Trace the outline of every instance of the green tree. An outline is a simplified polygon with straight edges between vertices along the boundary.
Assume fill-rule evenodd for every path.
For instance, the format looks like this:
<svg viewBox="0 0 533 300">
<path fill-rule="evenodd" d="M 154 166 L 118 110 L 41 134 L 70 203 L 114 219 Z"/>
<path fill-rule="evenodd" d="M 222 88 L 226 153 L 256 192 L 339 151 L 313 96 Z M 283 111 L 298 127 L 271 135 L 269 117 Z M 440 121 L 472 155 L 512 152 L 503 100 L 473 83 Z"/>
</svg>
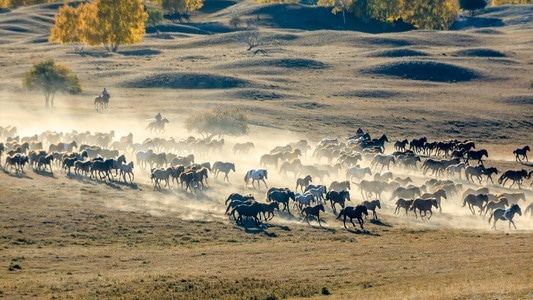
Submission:
<svg viewBox="0 0 533 300">
<path fill-rule="evenodd" d="M 481 9 L 485 8 L 487 4 L 486 0 L 459 0 L 459 5 L 461 9 L 469 11 L 470 15 L 473 16 L 475 10 Z"/>
<path fill-rule="evenodd" d="M 161 10 L 155 9 L 152 9 L 148 10 L 148 17 L 146 23 L 147 26 L 155 27 L 163 21 L 163 13 Z"/>
<path fill-rule="evenodd" d="M 185 120 L 185 125 L 188 130 L 197 132 L 205 136 L 212 136 L 216 135 L 221 136 L 225 135 L 238 136 L 248 134 L 248 120 L 244 113 L 242 113 L 239 109 L 232 107 L 217 107 L 210 110 L 206 110 L 190 116 Z"/>
<path fill-rule="evenodd" d="M 54 104 L 54 99 L 56 92 L 65 92 L 73 94 L 77 94 L 81 92 L 81 87 L 80 82 L 76 74 L 73 73 L 68 67 L 59 64 L 55 64 L 54 60 L 50 59 L 33 65 L 31 69 L 25 73 L 23 80 L 23 88 L 30 90 L 39 90 L 43 92 L 45 97 L 45 108 L 53 108 Z"/>
</svg>

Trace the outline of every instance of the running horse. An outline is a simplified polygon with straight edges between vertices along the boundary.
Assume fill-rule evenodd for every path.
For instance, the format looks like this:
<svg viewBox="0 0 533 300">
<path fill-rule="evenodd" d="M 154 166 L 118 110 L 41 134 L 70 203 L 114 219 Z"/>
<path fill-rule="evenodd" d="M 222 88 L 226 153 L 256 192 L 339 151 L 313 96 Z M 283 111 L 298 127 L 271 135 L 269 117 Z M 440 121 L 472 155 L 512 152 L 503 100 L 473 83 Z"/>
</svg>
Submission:
<svg viewBox="0 0 533 300">
<path fill-rule="evenodd" d="M 520 190 L 521 188 L 522 182 L 524 178 L 529 178 L 530 176 L 526 170 L 522 169 L 520 170 L 508 170 L 503 173 L 498 180 L 498 183 L 503 185 L 504 187 L 507 180 L 511 180 L 513 182 L 512 183 L 509 188 L 511 188 L 516 182 Z"/>
<path fill-rule="evenodd" d="M 265 180 L 266 179 L 268 179 L 268 173 L 266 169 L 252 169 L 247 172 L 244 179 L 246 186 L 249 184 L 250 179 L 252 179 L 252 186 L 255 190 L 255 186 L 254 184 L 257 180 L 257 188 L 260 189 L 260 182 L 262 181 L 267 189 L 269 187 L 268 186 Z"/>
<path fill-rule="evenodd" d="M 344 227 L 347 229 L 346 224 L 346 218 L 349 217 L 351 222 L 355 228 L 356 226 L 354 222 L 353 223 L 353 218 L 357 219 L 360 225 L 362 230 L 364 230 L 363 226 L 364 222 L 362 215 L 364 214 L 368 217 L 368 210 L 366 206 L 362 205 L 357 205 L 356 207 L 350 206 L 348 206 L 342 209 L 336 219 L 340 219 L 342 216 L 343 218 Z"/>
<path fill-rule="evenodd" d="M 95 96 L 94 102 L 95 108 L 98 112 L 107 110 L 110 96 L 108 95 L 100 95 L 96 97 Z"/>
<path fill-rule="evenodd" d="M 489 225 L 491 222 L 492 218 L 494 218 L 494 222 L 492 228 L 496 230 L 496 222 L 499 220 L 508 220 L 509 222 L 509 230 L 511 230 L 511 224 L 514 226 L 515 230 L 517 229 L 515 224 L 513 220 L 512 220 L 515 214 L 517 213 L 520 215 L 522 215 L 521 209 L 518 204 L 513 204 L 510 208 L 506 209 L 502 209 L 500 208 L 495 209 L 489 219 Z"/>
<path fill-rule="evenodd" d="M 304 208 L 303 211 L 304 217 L 304 221 L 305 219 L 310 226 L 309 217 L 311 216 L 315 216 L 317 219 L 320 227 L 322 227 L 320 220 L 320 211 L 325 212 L 324 205 L 322 204 L 318 204 L 318 205 L 311 207 L 309 206 Z"/>
<path fill-rule="evenodd" d="M 514 153 L 516 157 L 515 158 L 517 162 L 522 162 L 522 159 L 525 159 L 527 163 L 528 162 L 527 151 L 530 151 L 530 147 L 527 145 L 522 148 L 519 148 L 513 151 L 513 155 Z M 520 158 L 521 157 L 523 158 Z"/>
<path fill-rule="evenodd" d="M 165 124 L 170 122 L 169 121 L 167 118 L 163 118 L 159 121 L 153 121 L 148 124 L 147 129 L 150 130 L 150 133 L 154 133 L 156 134 L 165 132 Z"/>
</svg>

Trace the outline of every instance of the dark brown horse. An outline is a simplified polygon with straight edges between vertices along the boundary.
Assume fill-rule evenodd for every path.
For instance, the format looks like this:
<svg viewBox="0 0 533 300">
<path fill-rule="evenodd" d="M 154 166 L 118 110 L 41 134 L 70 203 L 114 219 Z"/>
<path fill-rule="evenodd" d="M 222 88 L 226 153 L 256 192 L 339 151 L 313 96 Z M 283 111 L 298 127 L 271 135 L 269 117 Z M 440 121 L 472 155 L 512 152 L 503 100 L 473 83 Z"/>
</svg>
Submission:
<svg viewBox="0 0 533 300">
<path fill-rule="evenodd" d="M 486 194 L 468 194 L 464 199 L 463 207 L 465 207 L 467 203 L 468 204 L 469 208 L 473 215 L 475 215 L 475 212 L 474 207 L 478 207 L 480 210 L 480 215 L 481 215 L 485 206 L 485 203 L 488 202 L 488 195 Z"/>
<path fill-rule="evenodd" d="M 509 203 L 507 199 L 508 198 L 502 197 L 495 201 L 489 201 L 486 205 L 484 209 L 485 213 L 484 214 L 485 217 L 488 212 L 492 212 L 494 209 L 498 208 L 505 209 L 508 205 L 509 207 Z"/>
<path fill-rule="evenodd" d="M 467 150 L 465 163 L 469 163 L 467 162 L 471 159 L 474 160 L 478 160 L 478 163 L 482 165 L 483 165 L 483 161 L 482 160 L 483 156 L 487 157 L 488 159 L 488 152 L 486 149 L 482 149 L 480 150 L 469 150 L 468 152 Z"/>
<path fill-rule="evenodd" d="M 318 204 L 318 205 L 311 207 L 310 206 L 303 208 L 304 221 L 305 220 L 307 220 L 307 222 L 310 226 L 309 217 L 311 216 L 315 216 L 320 226 L 322 226 L 320 220 L 320 211 L 325 212 L 325 210 L 323 204 Z"/>
<path fill-rule="evenodd" d="M 312 182 L 312 176 L 310 175 L 308 175 L 303 178 L 299 178 L 297 179 L 295 191 L 299 190 L 298 189 L 299 186 L 303 194 L 304 189 Z"/>
<path fill-rule="evenodd" d="M 376 208 L 382 209 L 381 208 L 380 200 L 375 199 L 377 200 L 367 201 L 363 201 L 361 204 L 365 206 L 369 210 L 373 212 L 373 218 L 377 220 L 378 219 L 376 211 Z"/>
<path fill-rule="evenodd" d="M 431 212 L 430 213 L 430 217 L 429 215 L 428 220 L 431 218 L 432 214 L 432 207 L 439 208 L 437 199 L 422 199 L 418 198 L 416 199 L 415 199 L 412 205 L 410 210 L 414 211 L 415 217 L 417 217 L 416 209 L 417 210 L 418 208 L 421 219 L 423 219 L 423 217 L 427 215 L 427 211 Z M 422 212 L 424 212 L 424 216 L 422 216 Z"/>
<path fill-rule="evenodd" d="M 395 214 L 399 213 L 402 208 L 405 209 L 405 215 L 408 215 L 408 211 L 414 201 L 413 199 L 406 200 L 406 199 L 401 198 L 397 200 L 396 204 L 396 208 L 394 212 L 394 214 Z"/>
</svg>

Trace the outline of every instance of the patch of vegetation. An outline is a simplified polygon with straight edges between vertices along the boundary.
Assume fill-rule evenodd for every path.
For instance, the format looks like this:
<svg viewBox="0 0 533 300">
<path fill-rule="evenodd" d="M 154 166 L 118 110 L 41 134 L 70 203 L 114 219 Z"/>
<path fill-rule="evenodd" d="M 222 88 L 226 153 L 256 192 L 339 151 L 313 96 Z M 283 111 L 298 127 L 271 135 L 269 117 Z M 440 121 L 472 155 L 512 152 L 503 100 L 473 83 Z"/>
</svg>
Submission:
<svg viewBox="0 0 533 300">
<path fill-rule="evenodd" d="M 432 61 L 401 61 L 379 65 L 368 69 L 364 72 L 374 74 L 398 77 L 406 79 L 440 82 L 461 82 L 473 80 L 482 77 L 477 72 L 467 68 L 451 64 Z"/>
<path fill-rule="evenodd" d="M 197 132 L 205 136 L 212 136 L 217 135 L 221 136 L 225 135 L 238 136 L 248 134 L 249 129 L 248 126 L 249 121 L 245 114 L 242 111 L 235 107 L 216 107 L 216 108 L 199 112 L 188 117 L 185 122 L 185 125 L 188 130 Z"/>
<path fill-rule="evenodd" d="M 415 50 L 409 49 L 391 49 L 393 50 L 388 50 L 380 51 L 376 53 L 373 53 L 369 56 L 376 57 L 399 57 L 420 56 L 428 56 L 428 54 L 422 51 Z"/>
<path fill-rule="evenodd" d="M 163 299 L 171 295 L 173 299 L 284 299 L 294 297 L 309 297 L 317 295 L 321 292 L 316 286 L 316 283 L 306 282 L 300 282 L 294 278 L 290 280 L 271 280 L 255 278 L 250 278 L 230 279 L 213 276 L 206 278 L 188 278 L 184 279 L 170 276 L 158 276 L 153 278 L 144 279 L 142 290 L 134 289 L 130 285 L 111 286 L 104 290 L 100 290 L 100 296 L 106 298 L 120 295 L 126 298 L 133 296 L 136 298 Z"/>
<path fill-rule="evenodd" d="M 499 51 L 491 49 L 483 48 L 477 48 L 475 49 L 468 49 L 457 51 L 453 55 L 460 56 L 483 57 L 505 57 L 507 56 L 503 53 Z"/>
<path fill-rule="evenodd" d="M 164 88 L 187 89 L 219 89 L 236 88 L 249 86 L 252 84 L 245 80 L 233 77 L 210 74 L 178 73 L 163 73 L 161 74 L 157 74 L 139 77 L 139 78 L 124 83 L 123 86 L 130 88 Z"/>
</svg>

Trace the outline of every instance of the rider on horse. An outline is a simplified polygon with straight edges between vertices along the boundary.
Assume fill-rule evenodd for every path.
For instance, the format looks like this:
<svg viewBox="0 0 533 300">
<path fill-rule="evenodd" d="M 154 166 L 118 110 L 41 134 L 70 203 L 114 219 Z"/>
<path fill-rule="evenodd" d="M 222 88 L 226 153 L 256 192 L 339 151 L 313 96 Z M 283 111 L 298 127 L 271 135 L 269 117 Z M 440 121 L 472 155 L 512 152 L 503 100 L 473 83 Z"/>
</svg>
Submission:
<svg viewBox="0 0 533 300">
<path fill-rule="evenodd" d="M 161 114 L 160 113 L 159 111 L 158 113 L 155 117 L 156 122 L 159 123 L 161 122 L 162 118 Z"/>
<path fill-rule="evenodd" d="M 107 88 L 104 88 L 101 94 L 101 96 L 102 98 L 107 100 L 108 99 L 110 98 L 110 95 L 106 89 Z"/>
</svg>

